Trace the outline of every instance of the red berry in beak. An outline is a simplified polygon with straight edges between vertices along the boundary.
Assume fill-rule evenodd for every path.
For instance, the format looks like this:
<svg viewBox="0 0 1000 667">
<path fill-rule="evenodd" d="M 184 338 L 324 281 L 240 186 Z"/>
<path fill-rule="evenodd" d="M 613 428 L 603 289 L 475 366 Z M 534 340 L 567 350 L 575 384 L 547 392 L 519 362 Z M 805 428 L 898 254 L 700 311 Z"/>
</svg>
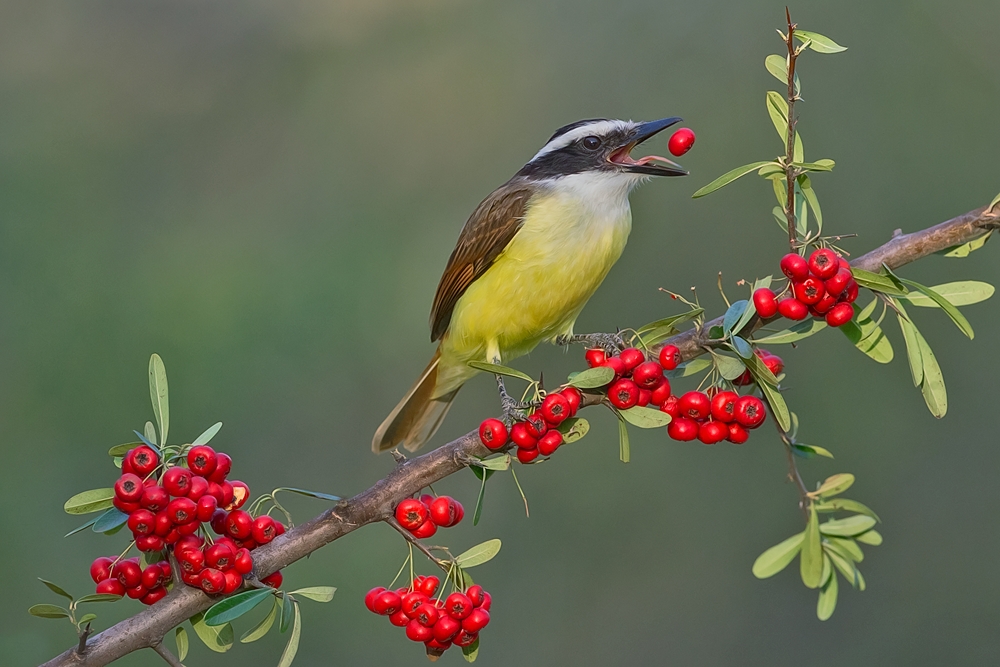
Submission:
<svg viewBox="0 0 1000 667">
<path fill-rule="evenodd" d="M 693 131 L 687 128 L 681 128 L 675 132 L 668 141 L 668 150 L 675 156 L 681 156 L 690 150 L 695 142 L 695 135 Z"/>
</svg>

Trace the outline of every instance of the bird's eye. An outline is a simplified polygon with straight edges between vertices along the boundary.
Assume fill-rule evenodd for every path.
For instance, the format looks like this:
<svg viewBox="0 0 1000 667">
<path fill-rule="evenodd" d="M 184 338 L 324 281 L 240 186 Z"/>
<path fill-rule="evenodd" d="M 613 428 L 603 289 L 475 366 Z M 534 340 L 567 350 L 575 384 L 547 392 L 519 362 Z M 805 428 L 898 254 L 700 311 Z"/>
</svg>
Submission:
<svg viewBox="0 0 1000 667">
<path fill-rule="evenodd" d="M 582 141 L 583 146 L 589 150 L 594 150 L 598 149 L 601 145 L 601 139 L 596 136 L 586 136 Z"/>
</svg>

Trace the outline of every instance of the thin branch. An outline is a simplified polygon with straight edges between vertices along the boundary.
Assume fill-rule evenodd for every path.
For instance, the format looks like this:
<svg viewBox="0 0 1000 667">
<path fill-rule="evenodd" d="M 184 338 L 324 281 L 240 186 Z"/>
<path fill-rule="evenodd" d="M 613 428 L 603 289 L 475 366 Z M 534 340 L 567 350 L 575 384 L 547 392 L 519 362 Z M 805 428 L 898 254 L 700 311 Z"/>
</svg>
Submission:
<svg viewBox="0 0 1000 667">
<path fill-rule="evenodd" d="M 184 667 L 181 661 L 175 656 L 161 643 L 157 643 L 151 647 L 157 654 L 161 656 L 166 663 L 172 667 Z"/>
<path fill-rule="evenodd" d="M 86 626 L 79 634 L 79 643 L 76 651 L 77 655 L 82 656 L 84 655 L 87 649 L 87 639 L 92 633 L 92 622 L 88 622 Z"/>
<path fill-rule="evenodd" d="M 785 448 L 786 452 L 788 467 L 788 476 L 791 481 L 795 483 L 800 497 L 799 506 L 808 521 L 809 492 L 804 482 L 798 469 L 793 448 L 793 444 L 787 433 L 783 432 L 779 427 L 779 434 Z"/>
<path fill-rule="evenodd" d="M 787 192 L 785 211 L 788 231 L 790 252 L 795 252 L 798 242 L 796 230 L 795 195 L 795 182 L 798 175 L 797 169 L 793 166 L 794 158 L 794 148 L 796 132 L 796 122 L 794 114 L 794 106 L 797 97 L 794 84 L 796 62 L 798 53 L 794 45 L 794 32 L 797 26 L 791 22 L 789 9 L 786 5 L 787 35 L 786 34 L 787 59 L 787 120 L 785 169 Z"/>
<path fill-rule="evenodd" d="M 431 561 L 447 573 L 448 569 L 447 561 L 443 561 L 434 556 L 428 548 L 426 547 L 407 530 L 391 515 L 384 521 L 402 535 L 406 540 L 420 551 Z"/>
<path fill-rule="evenodd" d="M 302 558 L 362 526 L 389 518 L 396 504 L 427 486 L 466 467 L 471 457 L 484 457 L 492 453 L 480 443 L 476 432 L 471 432 L 426 454 L 400 463 L 372 487 L 352 498 L 339 503 L 319 516 L 290 530 L 254 552 L 255 576 L 261 578 Z M 79 655 L 75 647 L 45 663 L 43 667 L 101 667 L 137 650 L 156 646 L 169 631 L 195 614 L 209 608 L 215 602 L 199 589 L 179 584 L 164 599 L 92 637 L 83 656 Z M 998 214 L 988 214 L 981 208 L 919 232 L 896 236 L 882 246 L 856 259 L 851 265 L 878 272 L 883 263 L 895 268 L 952 246 L 962 244 L 980 236 L 998 222 Z M 683 332 L 662 343 L 677 345 L 686 360 L 703 354 L 706 332 L 714 326 L 723 324 L 720 317 L 690 331 Z M 745 331 L 755 330 L 763 323 L 756 317 Z M 599 397 L 587 394 L 587 406 L 599 402 Z"/>
</svg>

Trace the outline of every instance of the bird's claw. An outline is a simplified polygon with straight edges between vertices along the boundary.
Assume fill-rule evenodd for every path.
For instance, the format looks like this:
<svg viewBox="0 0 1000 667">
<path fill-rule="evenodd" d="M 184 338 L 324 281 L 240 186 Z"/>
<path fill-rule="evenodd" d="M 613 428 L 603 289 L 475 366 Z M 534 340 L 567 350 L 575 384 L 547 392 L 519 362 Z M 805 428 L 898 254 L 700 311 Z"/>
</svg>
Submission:
<svg viewBox="0 0 1000 667">
<path fill-rule="evenodd" d="M 560 335 L 555 340 L 556 344 L 565 346 L 576 343 L 585 345 L 592 348 L 597 347 L 602 349 L 611 356 L 624 350 L 628 346 L 622 337 L 619 333 L 592 333 L 589 334 Z"/>
</svg>

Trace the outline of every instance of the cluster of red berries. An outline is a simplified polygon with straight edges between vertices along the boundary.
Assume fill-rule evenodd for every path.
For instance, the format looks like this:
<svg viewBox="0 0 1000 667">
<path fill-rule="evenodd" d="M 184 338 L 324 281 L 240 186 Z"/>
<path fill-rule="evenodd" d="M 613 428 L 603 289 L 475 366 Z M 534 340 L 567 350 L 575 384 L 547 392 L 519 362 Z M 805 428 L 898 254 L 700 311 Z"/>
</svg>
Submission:
<svg viewBox="0 0 1000 667">
<path fill-rule="evenodd" d="M 569 386 L 555 392 L 548 393 L 535 411 L 524 420 L 512 424 L 509 433 L 503 421 L 493 418 L 482 421 L 479 430 L 479 436 L 482 443 L 488 448 L 495 451 L 505 447 L 509 438 L 517 447 L 517 458 L 522 463 L 529 463 L 540 456 L 551 456 L 564 442 L 563 435 L 558 429 L 559 425 L 576 414 L 582 400 L 582 394 L 577 388 Z"/>
<path fill-rule="evenodd" d="M 740 395 L 735 392 L 726 390 L 721 391 L 714 387 L 707 392 L 691 391 L 679 397 L 671 397 L 660 409 L 671 415 L 672 421 L 667 427 L 668 435 L 675 440 L 684 441 L 700 440 L 703 444 L 715 444 L 724 440 L 737 444 L 744 444 L 749 439 L 749 431 L 760 426 L 766 417 L 765 407 L 761 399 L 751 395 Z"/>
<path fill-rule="evenodd" d="M 393 625 L 406 628 L 406 636 L 413 641 L 424 643 L 429 656 L 438 657 L 452 645 L 466 647 L 471 645 L 478 639 L 478 634 L 490 621 L 491 596 L 480 585 L 469 586 L 464 592 L 455 591 L 443 600 L 431 598 L 437 590 L 440 580 L 434 576 L 417 576 L 411 586 L 400 588 L 394 591 L 381 587 L 372 588 L 365 596 L 365 606 L 374 613 L 387 616 Z"/>
<path fill-rule="evenodd" d="M 395 511 L 396 520 L 416 538 L 423 539 L 433 536 L 439 527 L 445 528 L 457 525 L 464 517 L 464 509 L 461 503 L 449 496 L 441 496 L 435 497 L 424 493 L 419 499 L 411 498 L 405 499 L 398 504 Z"/>
<path fill-rule="evenodd" d="M 250 490 L 244 482 L 226 480 L 232 466 L 232 458 L 206 445 L 193 446 L 186 454 L 187 468 L 177 465 L 164 468 L 158 479 L 156 474 L 161 468 L 160 456 L 152 447 L 142 445 L 129 451 L 122 460 L 122 474 L 115 486 L 114 506 L 128 515 L 127 525 L 140 552 L 155 553 L 172 546 L 179 565 L 181 580 L 210 594 L 230 593 L 242 586 L 243 576 L 252 570 L 251 551 L 285 532 L 285 527 L 268 515 L 254 517 L 241 508 L 249 498 Z M 133 579 L 128 560 L 112 561 L 113 569 L 125 567 L 128 573 L 99 581 L 98 592 L 132 595 Z M 205 522 L 222 538 L 206 544 L 204 539 L 196 534 L 200 530 L 206 535 Z M 276 587 L 280 585 L 281 573 L 277 572 L 262 581 Z M 120 589 L 110 582 L 116 580 L 122 585 Z M 92 567 L 92 571 L 103 559 L 99 558 Z"/>
<path fill-rule="evenodd" d="M 757 313 L 766 319 L 778 314 L 791 320 L 802 320 L 811 315 L 824 318 L 830 327 L 839 327 L 851 320 L 855 314 L 851 304 L 857 299 L 859 290 L 848 262 L 826 247 L 813 251 L 808 260 L 795 253 L 785 254 L 780 263 L 781 271 L 789 280 L 789 295 L 779 301 L 773 291 L 767 288 L 760 288 L 753 293 L 753 300 Z"/>
<path fill-rule="evenodd" d="M 131 598 L 140 600 L 143 604 L 151 605 L 163 598 L 167 593 L 166 585 L 171 581 L 171 567 L 167 560 L 148 565 L 145 569 L 141 568 L 139 558 L 122 559 L 117 562 L 111 557 L 99 557 L 90 566 L 90 574 L 97 586 L 95 591 L 100 594 L 109 594 L 119 596 L 127 595 Z"/>
</svg>

